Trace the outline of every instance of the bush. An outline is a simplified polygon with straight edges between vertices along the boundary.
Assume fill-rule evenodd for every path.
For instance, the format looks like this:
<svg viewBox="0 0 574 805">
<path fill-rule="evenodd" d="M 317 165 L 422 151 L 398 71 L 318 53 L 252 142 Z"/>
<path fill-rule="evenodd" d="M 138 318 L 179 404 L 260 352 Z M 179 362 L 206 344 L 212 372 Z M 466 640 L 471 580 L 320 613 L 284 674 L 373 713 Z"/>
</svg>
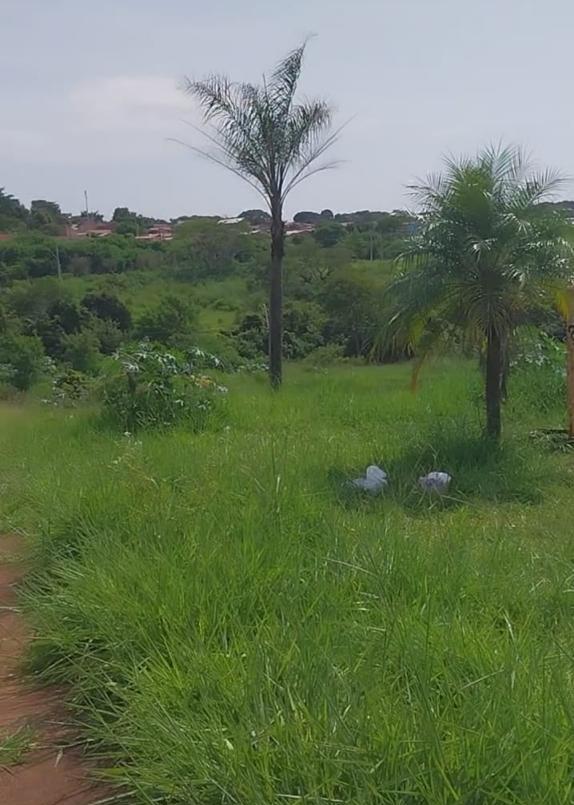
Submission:
<svg viewBox="0 0 574 805">
<path fill-rule="evenodd" d="M 225 387 L 218 385 L 214 379 L 199 372 L 193 361 L 184 361 L 166 351 L 143 342 L 134 350 L 117 354 L 118 370 L 104 383 L 104 416 L 112 425 L 130 433 L 147 428 L 167 428 L 181 423 L 196 431 L 203 430 L 220 409 L 219 401 L 226 391 Z"/>
<path fill-rule="evenodd" d="M 126 337 L 124 333 L 112 321 L 104 319 L 94 319 L 92 325 L 92 329 L 99 341 L 99 349 L 102 354 L 110 356 L 117 352 Z"/>
<path fill-rule="evenodd" d="M 509 397 L 511 405 L 516 409 L 521 408 L 539 411 L 545 413 L 556 409 L 557 400 L 566 400 L 566 356 L 565 347 L 563 343 L 533 328 L 524 328 L 515 342 L 511 362 L 510 384 L 511 388 Z"/>
<path fill-rule="evenodd" d="M 320 307 L 313 302 L 290 302 L 285 305 L 283 319 L 283 356 L 288 359 L 296 360 L 303 358 L 315 349 L 323 344 L 322 330 L 325 324 L 325 317 Z M 231 334 L 241 356 L 248 359 L 256 358 L 267 354 L 268 336 L 268 327 L 266 315 L 262 313 L 250 313 L 244 317 L 238 326 Z"/>
<path fill-rule="evenodd" d="M 54 376 L 52 387 L 52 404 L 67 407 L 73 407 L 88 398 L 92 381 L 84 374 L 74 369 L 65 369 Z"/>
<path fill-rule="evenodd" d="M 365 357 L 369 355 L 383 326 L 381 311 L 383 307 L 384 279 L 369 270 L 364 270 L 358 266 L 354 268 L 337 271 L 328 280 L 323 290 L 322 300 L 328 319 L 324 332 L 325 337 L 328 342 L 340 343 L 344 345 L 345 355 L 352 357 Z"/>
<path fill-rule="evenodd" d="M 198 347 L 208 354 L 215 354 L 221 365 L 217 367 L 226 372 L 232 372 L 244 363 L 244 361 L 239 354 L 231 339 L 223 334 L 214 334 L 204 334 L 198 340 Z M 215 368 L 207 366 L 206 368 Z"/>
<path fill-rule="evenodd" d="M 155 342 L 167 345 L 172 345 L 183 336 L 189 336 L 191 332 L 191 327 L 194 321 L 196 313 L 194 308 L 186 301 L 172 295 L 167 295 L 154 307 L 145 312 L 141 317 L 137 325 L 136 331 L 139 338 L 146 338 Z"/>
<path fill-rule="evenodd" d="M 308 369 L 319 371 L 325 369 L 330 366 L 340 363 L 344 360 L 344 351 L 342 345 L 332 344 L 328 344 L 317 348 L 307 355 L 303 362 L 304 366 Z"/>
<path fill-rule="evenodd" d="M 99 347 L 100 343 L 97 334 L 90 330 L 84 330 L 80 332 L 64 335 L 62 339 L 62 359 L 66 363 L 73 369 L 83 373 L 93 374 L 97 371 L 100 357 L 99 354 Z"/>
<path fill-rule="evenodd" d="M 8 384 L 21 391 L 28 390 L 41 375 L 46 367 L 46 359 L 40 339 L 34 336 L 30 336 L 14 334 L 8 334 L 0 337 L 0 383 Z"/>
<path fill-rule="evenodd" d="M 130 330 L 132 322 L 131 317 L 131 313 L 124 303 L 117 296 L 105 292 L 99 293 L 94 292 L 86 295 L 83 299 L 81 305 L 94 316 L 100 319 L 114 323 L 120 330 L 125 331 Z"/>
</svg>

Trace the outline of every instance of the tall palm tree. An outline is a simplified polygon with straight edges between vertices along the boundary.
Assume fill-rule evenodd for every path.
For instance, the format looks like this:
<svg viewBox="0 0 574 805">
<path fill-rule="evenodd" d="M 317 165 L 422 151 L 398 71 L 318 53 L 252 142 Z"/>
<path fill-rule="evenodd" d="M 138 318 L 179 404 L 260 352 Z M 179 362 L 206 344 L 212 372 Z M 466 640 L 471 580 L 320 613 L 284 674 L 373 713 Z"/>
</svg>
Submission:
<svg viewBox="0 0 574 805">
<path fill-rule="evenodd" d="M 406 256 L 406 269 L 388 290 L 391 307 L 388 333 L 396 342 L 416 350 L 419 344 L 418 364 L 443 340 L 454 332 L 485 350 L 485 398 L 487 435 L 498 441 L 501 434 L 501 404 L 503 399 L 509 344 L 520 318 L 549 292 L 554 279 L 569 273 L 571 250 L 563 235 L 565 225 L 561 216 L 544 205 L 563 179 L 552 171 L 535 173 L 519 148 L 486 148 L 474 158 L 446 159 L 444 172 L 411 189 L 421 209 L 420 231 Z"/>
<path fill-rule="evenodd" d="M 296 101 L 295 97 L 301 73 L 306 42 L 280 61 L 268 80 L 265 76 L 261 85 L 231 82 L 226 76 L 212 75 L 201 81 L 186 81 L 185 91 L 198 100 L 203 111 L 204 123 L 210 127 L 204 131 L 214 150 L 191 149 L 233 172 L 257 190 L 265 199 L 271 214 L 271 249 L 269 327 L 269 355 L 270 379 L 273 386 L 278 388 L 282 379 L 282 270 L 285 236 L 283 217 L 284 202 L 291 190 L 310 176 L 335 164 L 316 164 L 335 140 L 338 132 L 331 133 L 332 108 L 322 100 Z"/>
</svg>

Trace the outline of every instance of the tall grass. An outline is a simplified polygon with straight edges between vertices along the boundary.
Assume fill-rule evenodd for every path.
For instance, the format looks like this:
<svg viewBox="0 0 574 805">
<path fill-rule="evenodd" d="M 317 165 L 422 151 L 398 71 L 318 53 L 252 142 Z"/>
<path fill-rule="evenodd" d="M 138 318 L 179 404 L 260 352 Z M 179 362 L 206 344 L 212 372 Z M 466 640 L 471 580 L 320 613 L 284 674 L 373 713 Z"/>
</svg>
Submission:
<svg viewBox="0 0 574 805">
<path fill-rule="evenodd" d="M 466 364 L 438 364 L 417 398 L 409 394 L 406 368 L 341 368 L 320 376 L 293 368 L 279 396 L 255 378 L 237 377 L 230 386 L 228 430 L 191 435 L 184 432 L 115 439 L 90 426 L 89 414 L 3 409 L 1 481 L 3 527 L 23 527 L 32 537 L 36 562 L 24 601 L 38 632 L 30 667 L 44 680 L 67 683 L 74 711 L 94 752 L 105 759 L 108 778 L 127 785 L 135 803 L 272 805 L 291 801 L 396 804 L 567 803 L 573 801 L 574 719 L 573 660 L 572 457 L 545 452 L 528 441 L 528 429 L 558 422 L 561 409 L 542 415 L 532 406 L 514 410 L 503 447 L 493 453 L 480 438 L 479 378 Z M 381 500 L 351 496 L 343 483 L 374 461 L 389 471 L 392 489 Z M 422 498 L 415 478 L 430 469 L 445 469 L 455 477 L 448 500 Z"/>
</svg>

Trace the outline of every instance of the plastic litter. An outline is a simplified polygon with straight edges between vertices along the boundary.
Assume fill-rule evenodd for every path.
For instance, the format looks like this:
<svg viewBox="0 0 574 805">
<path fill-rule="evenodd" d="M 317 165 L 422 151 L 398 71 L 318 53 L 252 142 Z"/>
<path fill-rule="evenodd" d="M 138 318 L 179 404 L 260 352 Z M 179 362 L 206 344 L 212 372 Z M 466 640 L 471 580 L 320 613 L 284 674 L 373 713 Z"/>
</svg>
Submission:
<svg viewBox="0 0 574 805">
<path fill-rule="evenodd" d="M 419 478 L 418 481 L 419 487 L 424 491 L 429 493 L 444 494 L 448 492 L 452 479 L 452 478 L 448 473 L 441 471 L 433 471 Z"/>
<path fill-rule="evenodd" d="M 365 476 L 355 479 L 350 482 L 353 487 L 360 489 L 374 495 L 381 493 L 388 485 L 389 481 L 387 473 L 382 469 L 376 465 L 370 465 L 366 470 Z"/>
</svg>

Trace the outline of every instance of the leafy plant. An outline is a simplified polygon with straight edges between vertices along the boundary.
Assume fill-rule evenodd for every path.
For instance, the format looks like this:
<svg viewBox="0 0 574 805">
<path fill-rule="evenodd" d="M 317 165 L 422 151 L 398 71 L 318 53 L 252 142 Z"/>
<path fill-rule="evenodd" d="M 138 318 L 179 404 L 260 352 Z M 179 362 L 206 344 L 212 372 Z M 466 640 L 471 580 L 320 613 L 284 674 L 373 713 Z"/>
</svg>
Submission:
<svg viewBox="0 0 574 805">
<path fill-rule="evenodd" d="M 535 329 L 526 328 L 519 335 L 516 340 L 510 362 L 511 368 L 510 388 L 512 393 L 511 402 L 514 408 L 548 412 L 555 409 L 557 401 L 566 399 L 566 375 L 565 346 L 562 342 Z"/>
<path fill-rule="evenodd" d="M 71 368 L 56 373 L 52 382 L 52 398 L 51 402 L 55 405 L 66 407 L 74 407 L 88 398 L 92 385 L 94 381 L 81 372 Z"/>
<path fill-rule="evenodd" d="M 175 355 L 147 342 L 142 342 L 136 349 L 123 351 L 116 356 L 118 369 L 104 384 L 104 412 L 108 420 L 123 431 L 132 432 L 147 428 L 163 428 L 183 423 L 195 431 L 202 430 L 221 408 L 220 401 L 227 389 L 211 377 L 202 373 L 192 360 L 184 361 Z M 201 353 L 201 358 L 205 361 L 205 353 Z"/>
<path fill-rule="evenodd" d="M 39 379 L 46 367 L 46 359 L 40 339 L 36 337 L 10 333 L 0 337 L 0 382 L 8 383 L 20 391 L 26 391 Z"/>
</svg>

